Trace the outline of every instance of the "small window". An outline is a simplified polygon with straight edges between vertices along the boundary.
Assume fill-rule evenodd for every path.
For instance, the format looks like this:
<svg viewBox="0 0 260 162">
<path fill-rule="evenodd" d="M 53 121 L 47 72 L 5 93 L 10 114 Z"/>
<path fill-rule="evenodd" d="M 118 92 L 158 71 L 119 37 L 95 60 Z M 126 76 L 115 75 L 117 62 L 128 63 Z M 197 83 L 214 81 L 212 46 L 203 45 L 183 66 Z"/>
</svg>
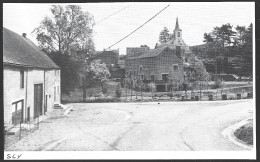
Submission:
<svg viewBox="0 0 260 162">
<path fill-rule="evenodd" d="M 151 75 L 151 80 L 154 81 L 155 80 L 155 76 L 153 75 Z"/>
<path fill-rule="evenodd" d="M 139 69 L 141 72 L 143 69 L 143 67 L 141 65 Z"/>
<path fill-rule="evenodd" d="M 24 70 L 20 70 L 20 87 L 21 89 L 24 88 Z"/>
<path fill-rule="evenodd" d="M 178 65 L 173 65 L 173 69 L 176 70 L 178 70 Z"/>
<path fill-rule="evenodd" d="M 144 80 L 144 75 L 139 75 L 139 80 Z"/>
<path fill-rule="evenodd" d="M 178 32 L 178 37 L 180 37 L 180 32 Z"/>
</svg>

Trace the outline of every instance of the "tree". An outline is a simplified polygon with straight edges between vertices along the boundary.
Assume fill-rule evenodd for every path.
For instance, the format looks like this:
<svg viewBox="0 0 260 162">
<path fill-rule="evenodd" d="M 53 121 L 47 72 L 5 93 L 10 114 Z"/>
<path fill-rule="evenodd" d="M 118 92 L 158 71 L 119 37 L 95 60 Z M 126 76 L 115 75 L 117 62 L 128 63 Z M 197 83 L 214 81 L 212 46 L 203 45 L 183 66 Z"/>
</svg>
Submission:
<svg viewBox="0 0 260 162">
<path fill-rule="evenodd" d="M 213 31 L 213 33 L 215 37 L 217 42 L 221 44 L 222 44 L 223 47 L 221 48 L 227 47 L 225 46 L 229 46 L 231 45 L 233 40 L 232 37 L 233 36 L 235 36 L 235 33 L 237 33 L 232 30 L 232 28 L 233 26 L 228 23 L 226 24 L 225 24 L 220 27 L 215 27 Z"/>
<path fill-rule="evenodd" d="M 213 31 L 207 34 L 208 33 L 204 33 L 204 42 L 207 42 L 207 44 L 205 52 L 209 57 L 210 58 L 214 60 L 215 64 L 215 73 L 219 73 L 222 72 L 223 68 L 226 67 L 226 63 L 228 62 L 222 61 L 230 55 L 230 52 L 226 52 L 232 48 L 229 48 L 235 44 L 236 44 L 235 34 L 236 32 L 232 30 L 233 26 L 228 23 L 223 25 L 219 27 L 218 26 L 214 27 Z"/>
<path fill-rule="evenodd" d="M 252 27 L 253 29 L 252 23 L 251 23 L 248 28 L 238 26 L 237 28 L 236 28 L 239 34 L 238 35 L 239 45 L 238 43 L 237 50 L 237 55 L 244 61 L 242 62 L 241 63 L 241 70 L 243 73 L 243 75 L 252 76 L 253 66 L 253 38 Z"/>
<path fill-rule="evenodd" d="M 165 28 L 160 32 L 159 38 L 159 42 L 163 44 L 167 44 L 165 43 L 167 42 L 170 40 L 169 29 L 168 31 L 167 27 L 163 27 Z"/>
<path fill-rule="evenodd" d="M 138 84 L 138 80 L 134 79 L 132 81 L 132 88 L 135 90 L 136 94 L 135 92 L 136 96 L 136 100 L 137 98 L 137 92 Z"/>
<path fill-rule="evenodd" d="M 137 82 L 137 87 L 141 92 L 141 97 L 143 100 L 143 96 L 142 93 L 144 88 L 144 84 L 142 80 L 140 79 L 138 79 Z"/>
<path fill-rule="evenodd" d="M 205 82 L 206 84 L 208 80 L 209 82 L 210 77 L 204 66 L 202 62 L 195 62 L 193 74 L 193 76 L 192 76 L 195 82 L 194 82 L 196 86 L 199 86 L 200 96 L 201 99 L 201 90 L 203 89 L 203 85 L 205 85 Z"/>
<path fill-rule="evenodd" d="M 71 57 L 73 56 L 65 55 L 61 55 L 56 53 L 52 53 L 47 55 L 61 68 L 60 74 L 61 82 L 61 93 L 69 94 L 69 90 L 70 91 L 76 88 L 81 84 L 79 81 L 78 76 L 79 78 L 78 73 L 80 70 L 83 63 L 82 61 L 74 61 L 76 60 Z"/>
<path fill-rule="evenodd" d="M 235 26 L 235 28 L 237 32 L 236 33 L 236 37 L 237 37 L 235 41 L 235 45 L 238 46 L 243 45 L 245 41 L 244 38 L 245 38 L 246 30 L 245 26 L 239 26 L 238 24 L 236 28 Z"/>
<path fill-rule="evenodd" d="M 95 84 L 100 84 L 103 93 L 104 89 L 104 84 L 108 79 L 109 76 L 110 78 L 110 73 L 106 66 L 106 64 L 102 63 L 101 64 L 101 60 L 95 60 L 91 62 L 90 65 L 87 65 L 83 66 L 80 72 L 81 74 L 79 75 L 82 82 L 83 92 L 83 100 L 85 100 L 86 96 L 86 88 L 94 85 Z"/>
<path fill-rule="evenodd" d="M 228 23 L 226 24 L 224 24 L 220 27 L 214 27 L 213 31 L 209 33 L 204 33 L 204 42 L 208 43 L 208 49 L 211 53 L 213 52 L 215 57 L 217 57 L 220 55 L 224 55 L 225 51 L 225 47 L 229 46 L 233 44 L 235 40 L 233 37 L 234 37 L 236 32 L 232 30 L 232 28 L 233 26 Z"/>
<path fill-rule="evenodd" d="M 204 33 L 204 38 L 203 42 L 210 43 L 208 42 L 213 42 L 213 39 L 211 35 L 212 34 Z"/>
<path fill-rule="evenodd" d="M 103 87 L 105 82 L 107 81 L 110 76 L 110 73 L 106 66 L 106 64 L 101 62 L 101 60 L 96 60 L 92 61 L 90 65 L 89 72 L 93 77 L 92 76 L 93 80 L 97 83 L 100 83 L 102 90 L 102 92 L 104 87 Z"/>
<path fill-rule="evenodd" d="M 94 44 L 92 38 L 92 31 L 91 26 L 94 22 L 93 16 L 89 13 L 82 10 L 80 6 L 76 5 L 68 5 L 64 7 L 59 5 L 52 5 L 51 9 L 51 17 L 45 17 L 40 23 L 39 27 L 35 28 L 32 33 L 36 34 L 36 38 L 39 44 L 39 47 L 48 53 L 53 52 L 58 52 L 61 54 L 73 55 L 73 54 L 77 56 L 88 53 L 94 53 Z M 82 59 L 81 55 L 78 59 Z"/>
<path fill-rule="evenodd" d="M 119 98 L 120 98 L 122 93 L 121 86 L 120 84 L 117 84 L 115 92 L 118 99 Z"/>
<path fill-rule="evenodd" d="M 124 87 L 125 87 L 126 99 L 127 99 L 128 92 L 127 89 L 130 88 L 131 88 L 131 79 L 127 78 L 126 77 L 123 81 Z"/>
<path fill-rule="evenodd" d="M 152 95 L 152 99 L 153 98 L 153 94 L 156 90 L 156 86 L 154 82 L 152 82 L 148 84 L 148 86 Z"/>
</svg>

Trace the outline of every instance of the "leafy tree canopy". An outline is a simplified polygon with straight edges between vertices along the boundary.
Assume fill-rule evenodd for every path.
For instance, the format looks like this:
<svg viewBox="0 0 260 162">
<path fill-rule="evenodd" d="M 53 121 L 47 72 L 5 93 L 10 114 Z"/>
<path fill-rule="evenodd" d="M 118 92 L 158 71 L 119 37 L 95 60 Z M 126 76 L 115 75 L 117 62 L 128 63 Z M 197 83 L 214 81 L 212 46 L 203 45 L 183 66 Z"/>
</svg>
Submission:
<svg viewBox="0 0 260 162">
<path fill-rule="evenodd" d="M 160 32 L 159 38 L 159 42 L 163 44 L 164 44 L 170 40 L 170 36 L 169 31 L 167 27 L 163 27 L 165 28 Z"/>
<path fill-rule="evenodd" d="M 86 54 L 90 54 L 94 52 L 94 43 L 92 37 L 92 30 L 91 26 L 94 22 L 93 16 L 89 13 L 82 10 L 80 6 L 76 5 L 66 5 L 68 6 L 53 5 L 50 10 L 51 12 L 51 16 L 47 16 L 43 19 L 38 27 L 34 29 L 32 33 L 36 34 L 36 38 L 39 44 L 40 48 L 49 53 L 52 52 L 58 52 L 61 54 L 74 55 L 78 59 L 85 59 L 81 56 L 78 58 L 78 55 Z"/>
</svg>

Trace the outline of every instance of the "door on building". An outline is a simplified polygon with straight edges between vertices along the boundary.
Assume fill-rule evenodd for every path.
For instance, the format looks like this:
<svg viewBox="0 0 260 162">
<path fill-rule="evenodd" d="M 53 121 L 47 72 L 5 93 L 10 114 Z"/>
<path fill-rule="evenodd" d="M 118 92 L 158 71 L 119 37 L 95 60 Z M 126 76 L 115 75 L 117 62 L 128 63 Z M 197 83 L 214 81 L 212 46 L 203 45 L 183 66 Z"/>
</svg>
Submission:
<svg viewBox="0 0 260 162">
<path fill-rule="evenodd" d="M 154 83 L 155 80 L 155 76 L 153 75 L 151 75 L 151 79 Z"/>
<path fill-rule="evenodd" d="M 34 87 L 34 118 L 35 118 L 40 115 L 42 115 L 42 111 L 43 99 L 43 85 L 41 84 L 35 84 Z"/>
<path fill-rule="evenodd" d="M 19 101 L 12 103 L 12 124 L 16 125 L 20 123 L 21 122 L 23 122 L 23 114 L 24 100 L 19 100 Z"/>
<path fill-rule="evenodd" d="M 162 80 L 166 81 L 164 82 L 168 81 L 168 74 L 162 74 Z"/>
</svg>

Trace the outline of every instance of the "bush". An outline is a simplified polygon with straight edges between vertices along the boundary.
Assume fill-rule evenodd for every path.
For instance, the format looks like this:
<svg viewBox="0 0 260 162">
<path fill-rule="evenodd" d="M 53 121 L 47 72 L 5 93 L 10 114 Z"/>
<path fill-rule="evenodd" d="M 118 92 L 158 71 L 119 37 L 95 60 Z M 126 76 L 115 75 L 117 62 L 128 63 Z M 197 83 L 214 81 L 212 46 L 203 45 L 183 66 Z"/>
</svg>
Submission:
<svg viewBox="0 0 260 162">
<path fill-rule="evenodd" d="M 252 122 L 250 123 L 245 125 L 241 127 L 234 132 L 234 135 L 239 139 L 245 142 L 250 145 L 253 145 L 253 129 Z"/>
<path fill-rule="evenodd" d="M 108 91 L 109 90 L 105 87 L 103 87 L 102 92 L 104 94 L 106 94 Z"/>
<path fill-rule="evenodd" d="M 89 95 L 89 97 L 92 97 L 94 94 L 95 93 L 93 89 L 91 89 L 87 92 Z"/>
<path fill-rule="evenodd" d="M 173 93 L 168 93 L 167 96 L 171 98 L 173 97 Z"/>
<path fill-rule="evenodd" d="M 220 80 L 216 80 L 212 86 L 212 89 L 216 89 L 221 87 L 221 81 Z"/>
</svg>

